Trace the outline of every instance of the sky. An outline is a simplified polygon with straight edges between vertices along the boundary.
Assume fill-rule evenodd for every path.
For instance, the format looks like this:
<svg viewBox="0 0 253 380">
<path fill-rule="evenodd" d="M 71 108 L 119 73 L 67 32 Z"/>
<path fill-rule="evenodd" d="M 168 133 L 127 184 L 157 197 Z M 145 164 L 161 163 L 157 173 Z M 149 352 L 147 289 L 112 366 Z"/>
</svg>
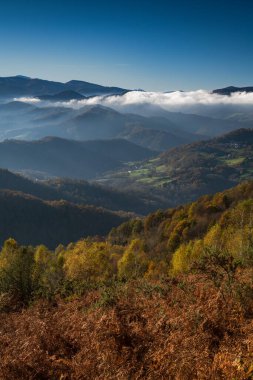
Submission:
<svg viewBox="0 0 253 380">
<path fill-rule="evenodd" d="M 253 12 L 253 0 L 247 0 L 130 0 L 92 0 L 10 0 L 0 2 L 0 76 L 24 75 L 65 82 L 72 79 L 84 80 L 90 82 L 133 89 L 144 89 L 148 91 L 161 91 L 211 89 L 232 85 L 239 86 L 253 85 L 253 46 L 252 42 L 253 30 L 252 16 Z"/>
</svg>

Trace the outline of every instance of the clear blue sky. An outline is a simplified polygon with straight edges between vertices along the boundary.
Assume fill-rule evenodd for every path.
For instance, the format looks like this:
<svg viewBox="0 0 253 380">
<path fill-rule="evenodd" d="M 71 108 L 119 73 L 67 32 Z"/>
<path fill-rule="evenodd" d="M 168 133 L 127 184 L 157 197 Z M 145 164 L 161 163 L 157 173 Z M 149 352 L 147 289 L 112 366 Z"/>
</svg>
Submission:
<svg viewBox="0 0 253 380">
<path fill-rule="evenodd" d="M 105 1 L 99 0 L 7 0 L 0 3 L 0 76 L 7 76 L 19 74 L 53 80 L 65 81 L 77 79 L 108 85 L 116 85 L 128 88 L 143 88 L 147 90 L 171 90 L 180 89 L 184 90 L 202 88 L 211 89 L 232 84 L 237 85 L 253 85 L 253 0 L 135 0 L 109 0 Z"/>
</svg>

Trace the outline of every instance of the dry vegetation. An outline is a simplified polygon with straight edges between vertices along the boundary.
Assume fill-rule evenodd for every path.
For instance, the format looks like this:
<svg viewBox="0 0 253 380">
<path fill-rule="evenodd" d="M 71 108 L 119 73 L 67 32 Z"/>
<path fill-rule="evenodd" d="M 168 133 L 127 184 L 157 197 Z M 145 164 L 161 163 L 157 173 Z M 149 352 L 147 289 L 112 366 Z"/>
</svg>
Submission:
<svg viewBox="0 0 253 380">
<path fill-rule="evenodd" d="M 201 275 L 188 275 L 159 284 L 152 284 L 141 281 L 134 281 L 98 291 L 92 291 L 77 299 L 61 300 L 51 302 L 39 301 L 31 307 L 21 310 L 2 312 L 0 332 L 1 337 L 0 348 L 1 361 L 0 366 L 1 379 L 151 379 L 251 379 L 253 375 L 253 333 L 252 306 L 247 302 L 247 309 L 238 300 L 214 286 L 208 277 Z M 252 272 L 239 273 L 244 280 L 252 278 Z"/>
<path fill-rule="evenodd" d="M 232 190 L 209 197 L 203 197 L 196 202 L 173 210 L 159 211 L 142 220 L 138 219 L 126 223 L 114 230 L 106 241 L 95 239 L 81 240 L 66 247 L 60 246 L 53 252 L 43 246 L 20 246 L 13 238 L 6 241 L 0 253 L 0 380 L 57 380 L 108 379 L 131 380 L 144 379 L 207 380 L 211 379 L 248 380 L 253 378 L 253 183 L 245 183 Z"/>
</svg>

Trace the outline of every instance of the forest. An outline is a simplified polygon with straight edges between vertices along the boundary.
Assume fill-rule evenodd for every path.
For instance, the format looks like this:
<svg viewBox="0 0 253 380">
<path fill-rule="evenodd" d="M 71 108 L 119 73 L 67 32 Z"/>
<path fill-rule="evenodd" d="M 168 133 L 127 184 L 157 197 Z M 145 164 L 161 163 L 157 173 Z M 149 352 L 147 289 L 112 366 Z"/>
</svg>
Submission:
<svg viewBox="0 0 253 380">
<path fill-rule="evenodd" d="M 225 191 L 211 196 L 203 196 L 196 201 L 179 207 L 155 212 L 143 218 L 134 218 L 112 229 L 107 237 L 89 237 L 52 250 L 43 245 L 33 246 L 20 244 L 11 238 L 4 242 L 0 255 L 0 336 L 0 371 L 5 379 L 16 379 L 17 374 L 24 379 L 86 379 L 90 378 L 149 379 L 163 378 L 182 379 L 251 379 L 253 375 L 252 349 L 253 343 L 253 182 L 249 181 Z"/>
</svg>

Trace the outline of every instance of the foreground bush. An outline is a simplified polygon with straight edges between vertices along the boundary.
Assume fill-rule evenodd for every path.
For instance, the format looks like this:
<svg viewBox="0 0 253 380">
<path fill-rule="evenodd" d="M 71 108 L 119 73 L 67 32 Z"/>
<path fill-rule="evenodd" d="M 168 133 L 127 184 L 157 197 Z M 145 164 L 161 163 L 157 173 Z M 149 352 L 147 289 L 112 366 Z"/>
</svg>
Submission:
<svg viewBox="0 0 253 380">
<path fill-rule="evenodd" d="M 46 301 L 39 301 L 31 307 L 20 312 L 0 313 L 0 378 L 9 380 L 24 379 L 63 379 L 67 380 L 96 379 L 150 379 L 199 379 L 203 380 L 216 379 L 251 379 L 253 374 L 252 360 L 253 340 L 253 320 L 245 315 L 240 303 L 236 299 L 231 297 L 224 300 L 223 296 L 207 276 L 199 275 L 180 276 L 164 283 L 150 283 L 140 280 L 121 283 L 89 292 L 84 296 L 70 300 L 58 300 L 53 303 Z M 241 276 L 248 281 L 252 275 L 244 271 Z"/>
</svg>

